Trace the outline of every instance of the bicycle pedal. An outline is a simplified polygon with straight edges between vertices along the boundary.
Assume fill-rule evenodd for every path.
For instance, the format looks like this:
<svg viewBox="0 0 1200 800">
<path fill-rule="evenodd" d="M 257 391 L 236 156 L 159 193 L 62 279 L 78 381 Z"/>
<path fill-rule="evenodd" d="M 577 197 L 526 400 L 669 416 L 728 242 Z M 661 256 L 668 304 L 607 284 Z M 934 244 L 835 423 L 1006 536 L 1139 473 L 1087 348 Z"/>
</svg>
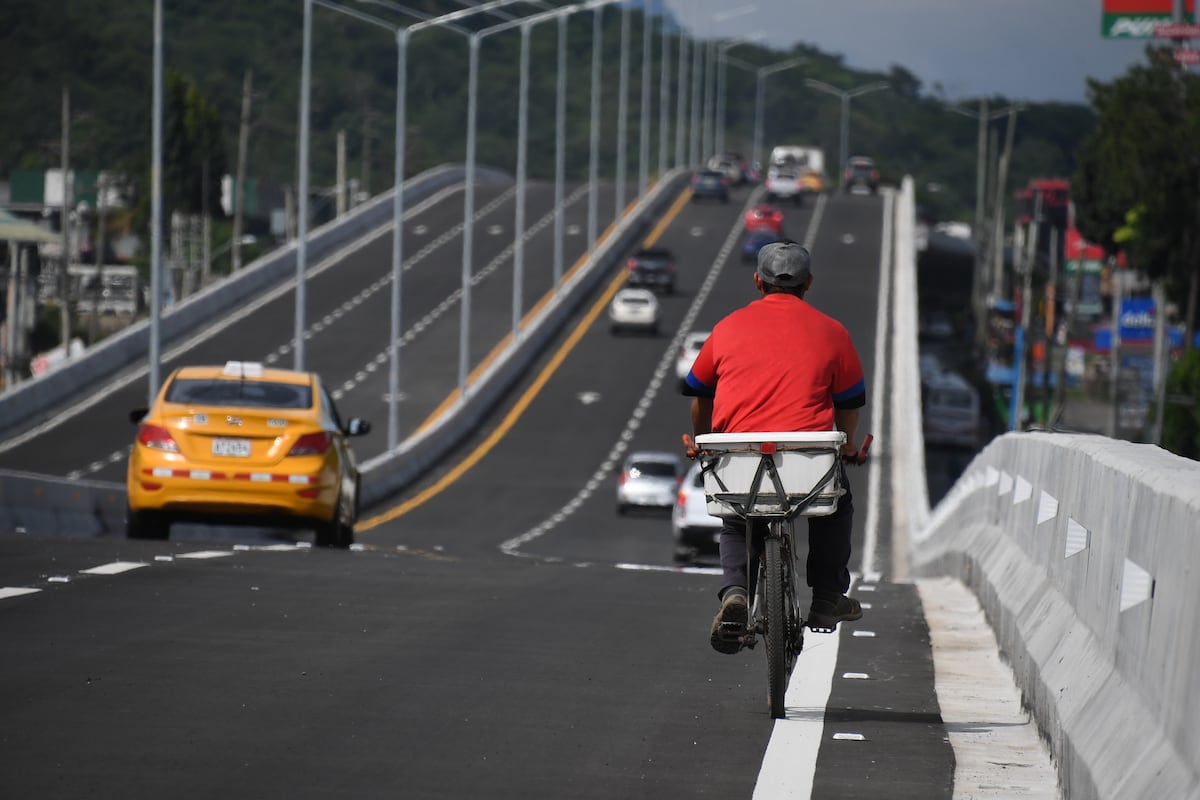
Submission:
<svg viewBox="0 0 1200 800">
<path fill-rule="evenodd" d="M 816 633 L 831 634 L 836 632 L 836 624 L 831 627 L 816 625 L 809 623 L 805 623 L 808 629 Z"/>
<path fill-rule="evenodd" d="M 718 635 L 725 639 L 735 640 L 739 640 L 746 634 L 746 626 L 744 623 L 730 622 L 721 622 L 718 628 Z"/>
</svg>

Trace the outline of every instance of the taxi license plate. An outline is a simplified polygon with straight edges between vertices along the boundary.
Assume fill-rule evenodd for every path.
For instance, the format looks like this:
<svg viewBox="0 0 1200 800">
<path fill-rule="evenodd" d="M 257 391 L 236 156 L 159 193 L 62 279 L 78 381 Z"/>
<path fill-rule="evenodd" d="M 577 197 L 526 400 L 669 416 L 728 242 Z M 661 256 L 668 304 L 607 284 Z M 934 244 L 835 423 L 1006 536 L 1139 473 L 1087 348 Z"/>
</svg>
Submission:
<svg viewBox="0 0 1200 800">
<path fill-rule="evenodd" d="M 212 442 L 212 455 L 217 456 L 242 457 L 249 457 L 251 452 L 251 444 L 249 439 L 216 438 Z"/>
</svg>

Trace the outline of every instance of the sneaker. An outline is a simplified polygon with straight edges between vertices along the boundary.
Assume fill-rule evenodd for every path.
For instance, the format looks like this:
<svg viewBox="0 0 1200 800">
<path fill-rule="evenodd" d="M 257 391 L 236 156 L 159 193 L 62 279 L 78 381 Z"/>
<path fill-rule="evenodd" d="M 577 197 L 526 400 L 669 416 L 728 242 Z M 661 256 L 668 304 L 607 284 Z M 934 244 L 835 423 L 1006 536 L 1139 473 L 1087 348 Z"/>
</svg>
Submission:
<svg viewBox="0 0 1200 800">
<path fill-rule="evenodd" d="M 860 602 L 852 597 L 839 596 L 835 598 L 820 598 L 814 597 L 806 623 L 809 628 L 817 632 L 831 633 L 835 631 L 839 622 L 857 620 L 862 617 L 862 610 Z"/>
<path fill-rule="evenodd" d="M 745 633 L 748 616 L 747 598 L 745 592 L 737 588 L 732 588 L 723 595 L 720 609 L 713 621 L 710 637 L 711 646 L 718 652 L 725 654 L 735 654 L 742 648 L 741 638 Z"/>
</svg>

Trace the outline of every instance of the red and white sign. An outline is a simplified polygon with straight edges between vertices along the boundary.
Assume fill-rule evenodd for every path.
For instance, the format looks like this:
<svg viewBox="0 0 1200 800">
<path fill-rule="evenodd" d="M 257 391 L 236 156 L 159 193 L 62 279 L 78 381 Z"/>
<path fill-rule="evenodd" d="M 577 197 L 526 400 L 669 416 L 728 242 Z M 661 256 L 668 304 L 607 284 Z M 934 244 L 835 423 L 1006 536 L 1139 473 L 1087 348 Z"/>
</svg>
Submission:
<svg viewBox="0 0 1200 800">
<path fill-rule="evenodd" d="M 1200 50 L 1186 49 L 1176 49 L 1173 55 L 1176 62 L 1180 64 L 1189 65 L 1200 64 Z"/>
<path fill-rule="evenodd" d="M 1180 39 L 1195 39 L 1200 38 L 1200 25 L 1194 24 L 1177 23 L 1159 25 L 1154 28 L 1154 36 L 1157 38 Z"/>
</svg>

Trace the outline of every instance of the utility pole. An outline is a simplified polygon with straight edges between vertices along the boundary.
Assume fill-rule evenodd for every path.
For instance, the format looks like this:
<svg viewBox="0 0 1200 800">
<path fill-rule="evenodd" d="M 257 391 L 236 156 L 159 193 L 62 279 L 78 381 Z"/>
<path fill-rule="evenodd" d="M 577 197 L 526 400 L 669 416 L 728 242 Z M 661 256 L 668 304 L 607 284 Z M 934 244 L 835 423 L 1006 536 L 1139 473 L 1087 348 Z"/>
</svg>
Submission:
<svg viewBox="0 0 1200 800">
<path fill-rule="evenodd" d="M 337 134 L 336 145 L 337 150 L 336 155 L 336 214 L 338 218 L 343 217 L 347 210 L 346 195 L 346 135 L 344 130 L 339 130 Z"/>
<path fill-rule="evenodd" d="M 97 222 L 96 271 L 93 288 L 91 316 L 89 322 L 89 337 L 88 346 L 92 348 L 96 344 L 98 337 L 99 300 L 102 295 L 103 287 L 106 240 L 106 184 L 102 173 L 97 179 Z"/>
<path fill-rule="evenodd" d="M 1110 401 L 1108 428 L 1108 437 L 1116 438 L 1119 427 L 1120 317 L 1120 309 L 1123 301 L 1120 275 L 1115 259 L 1110 259 L 1111 338 L 1109 373 L 1110 383 L 1109 389 Z"/>
<path fill-rule="evenodd" d="M 1014 142 L 1018 107 L 1014 104 L 1008 110 L 1008 119 L 1004 149 L 1000 159 L 996 186 L 993 233 L 994 257 L 992 262 L 993 291 L 996 296 L 1003 295 L 1004 265 L 1005 195 Z"/>
<path fill-rule="evenodd" d="M 245 196 L 246 164 L 250 123 L 252 96 L 252 69 L 247 68 L 244 75 L 240 125 L 239 131 L 237 173 L 235 190 L 231 264 L 231 271 L 236 272 L 242 267 L 241 249 Z"/>
<path fill-rule="evenodd" d="M 61 167 L 62 175 L 61 237 L 62 249 L 61 268 L 59 279 L 61 342 L 65 357 L 68 352 L 70 337 L 69 278 L 68 271 L 71 258 L 70 209 L 73 204 L 73 187 L 69 175 L 70 163 L 70 106 L 69 87 L 63 85 L 62 92 Z"/>
</svg>

